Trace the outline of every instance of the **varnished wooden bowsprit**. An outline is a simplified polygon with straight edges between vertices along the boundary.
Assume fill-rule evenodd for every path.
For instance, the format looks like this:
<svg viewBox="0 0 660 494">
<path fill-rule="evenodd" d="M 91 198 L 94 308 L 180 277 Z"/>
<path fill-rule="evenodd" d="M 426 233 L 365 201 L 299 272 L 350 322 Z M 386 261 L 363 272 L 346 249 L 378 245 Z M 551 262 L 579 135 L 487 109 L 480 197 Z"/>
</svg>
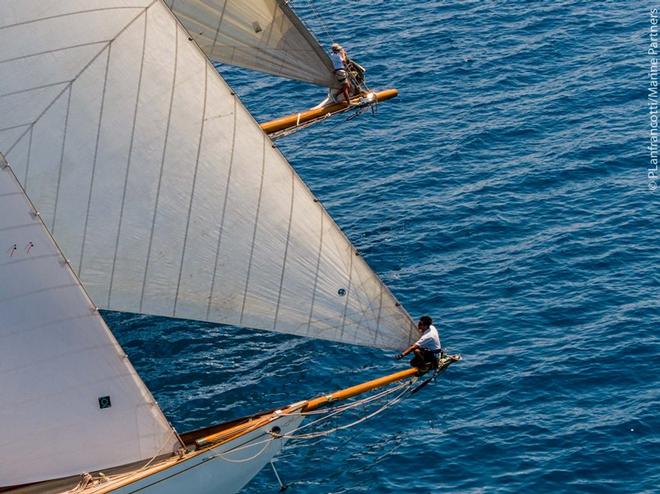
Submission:
<svg viewBox="0 0 660 494">
<path fill-rule="evenodd" d="M 344 400 L 363 393 L 400 381 L 424 374 L 429 371 L 421 371 L 414 367 L 379 378 L 323 396 L 308 401 L 303 408 L 303 412 L 314 410 L 329 404 L 335 401 Z M 461 360 L 460 355 L 449 355 L 440 360 L 438 371 L 442 372 L 454 362 Z"/>
<path fill-rule="evenodd" d="M 344 102 L 331 104 L 320 108 L 312 109 L 283 117 L 261 124 L 261 128 L 268 134 L 270 134 L 298 126 L 333 113 L 346 109 L 349 106 Z M 370 93 L 373 97 L 371 101 L 380 102 L 388 100 L 397 96 L 398 92 L 395 88 L 381 91 Z M 352 105 L 360 105 L 365 96 L 358 96 L 351 99 Z"/>
<path fill-rule="evenodd" d="M 422 371 L 414 366 L 404 370 L 375 379 L 319 397 L 306 401 L 295 403 L 277 410 L 267 412 L 228 423 L 224 426 L 216 426 L 211 434 L 198 434 L 194 441 L 198 447 L 206 447 L 216 444 L 230 441 L 269 424 L 280 417 L 293 413 L 302 413 L 315 410 L 337 401 L 345 400 L 390 384 L 426 374 L 429 370 Z M 461 360 L 460 355 L 448 355 L 440 359 L 438 371 L 442 372 L 454 362 Z M 183 434 L 184 439 L 192 434 Z"/>
</svg>

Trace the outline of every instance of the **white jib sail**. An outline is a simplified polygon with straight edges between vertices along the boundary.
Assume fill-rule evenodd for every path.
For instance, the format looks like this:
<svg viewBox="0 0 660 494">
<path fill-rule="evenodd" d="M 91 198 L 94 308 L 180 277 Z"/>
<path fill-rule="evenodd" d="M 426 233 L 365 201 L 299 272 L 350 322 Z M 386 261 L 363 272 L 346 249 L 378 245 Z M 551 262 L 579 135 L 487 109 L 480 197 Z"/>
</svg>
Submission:
<svg viewBox="0 0 660 494">
<path fill-rule="evenodd" d="M 30 204 L 8 166 L 0 156 L 0 322 L 0 487 L 68 476 L 129 463 L 173 452 L 179 443 L 172 429 L 89 299 Z"/>
<path fill-rule="evenodd" d="M 256 70 L 291 79 L 299 80 L 330 87 L 336 85 L 332 64 L 327 53 L 291 9 L 285 0 L 166 0 L 168 5 L 201 48 L 211 60 Z"/>
<path fill-rule="evenodd" d="M 415 333 L 410 317 L 357 252 L 262 130 L 161 0 L 65 0 L 46 4 L 38 0 L 0 2 L 0 146 L 95 302 L 102 308 L 218 322 L 357 344 L 400 349 L 409 344 Z"/>
</svg>

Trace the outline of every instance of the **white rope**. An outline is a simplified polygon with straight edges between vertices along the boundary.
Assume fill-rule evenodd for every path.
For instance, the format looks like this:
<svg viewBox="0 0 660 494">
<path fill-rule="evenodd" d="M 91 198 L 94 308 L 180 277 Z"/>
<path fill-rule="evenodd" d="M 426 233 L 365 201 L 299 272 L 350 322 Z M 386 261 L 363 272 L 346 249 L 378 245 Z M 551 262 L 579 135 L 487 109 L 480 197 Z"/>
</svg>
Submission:
<svg viewBox="0 0 660 494">
<path fill-rule="evenodd" d="M 255 459 L 265 452 L 275 438 L 276 437 L 270 434 L 269 438 L 263 441 L 255 443 L 249 443 L 245 445 L 231 450 L 224 453 L 220 452 L 207 458 L 209 460 L 220 458 L 230 463 L 243 463 L 251 461 Z M 263 442 L 264 444 L 263 448 L 259 452 L 248 458 L 237 460 L 233 460 L 226 457 L 227 453 L 233 453 L 249 447 L 253 447 Z"/>
<path fill-rule="evenodd" d="M 312 0 L 307 0 L 308 4 L 324 32 L 326 39 L 332 42 L 334 41 L 332 36 L 330 34 L 329 30 L 327 26 L 323 20 L 323 18 L 317 10 Z"/>
<path fill-rule="evenodd" d="M 99 471 L 96 477 L 95 477 L 88 473 L 81 474 L 81 480 L 77 486 L 70 490 L 64 492 L 71 493 L 81 492 L 91 488 L 96 488 L 102 485 L 105 487 L 110 484 L 118 482 L 131 477 L 142 471 L 146 470 L 164 451 L 168 445 L 170 437 L 168 436 L 164 441 L 161 447 L 157 451 L 146 463 L 136 470 L 132 470 L 129 472 L 112 475 L 106 475 Z M 172 429 L 173 434 L 180 442 L 180 437 L 176 431 Z"/>
<path fill-rule="evenodd" d="M 353 427 L 383 412 L 401 401 L 409 393 L 418 379 L 416 377 L 370 396 L 335 408 L 308 412 L 293 412 L 284 414 L 281 416 L 307 416 L 319 414 L 324 414 L 322 417 L 300 426 L 285 434 L 266 433 L 267 437 L 262 440 L 248 443 L 225 452 L 219 452 L 204 459 L 205 462 L 217 459 L 221 459 L 229 463 L 246 463 L 254 460 L 263 454 L 275 439 L 312 439 L 327 436 L 335 432 Z M 321 423 L 344 412 L 379 400 L 401 390 L 398 395 L 385 403 L 381 407 L 353 422 L 322 431 L 298 434 L 299 431 Z M 75 488 L 66 492 L 73 493 L 81 492 L 90 488 L 97 489 L 101 484 L 105 487 L 112 483 L 128 478 L 145 469 L 153 462 L 158 455 L 157 454 L 138 470 L 123 474 L 96 479 L 87 474 Z M 260 445 L 264 446 L 251 457 L 240 459 L 231 459 L 226 455 L 241 451 L 248 448 L 253 448 Z"/>
<path fill-rule="evenodd" d="M 373 108 L 377 106 L 378 102 L 375 98 L 373 101 L 346 106 L 346 107 L 319 117 L 308 121 L 302 124 L 299 124 L 299 118 L 296 125 L 280 131 L 274 132 L 268 135 L 272 141 L 288 136 L 317 123 L 320 123 L 333 116 L 345 113 L 350 111 L 354 111 L 354 113 L 346 118 L 347 121 L 357 117 L 365 113 L 368 108 Z"/>
<path fill-rule="evenodd" d="M 307 427 L 320 422 L 338 414 L 346 410 L 341 410 L 327 415 L 322 418 L 300 427 L 282 436 L 288 439 L 311 439 L 326 436 L 335 432 L 353 427 L 381 413 L 387 409 L 401 401 L 410 391 L 416 380 L 412 380 L 400 394 L 373 412 L 351 423 L 329 429 L 325 431 L 304 434 L 294 435 L 294 433 Z"/>
<path fill-rule="evenodd" d="M 219 458 L 232 463 L 241 463 L 253 460 L 263 453 L 274 439 L 312 439 L 317 437 L 326 436 L 334 432 L 352 427 L 381 413 L 403 399 L 418 379 L 413 379 L 409 382 L 406 382 L 380 393 L 374 396 L 380 397 L 385 396 L 401 389 L 405 388 L 401 393 L 375 411 L 351 423 L 336 427 L 322 432 L 294 435 L 295 433 L 312 425 L 320 423 L 349 409 L 357 406 L 365 402 L 373 401 L 374 397 L 370 397 L 366 399 L 350 404 L 351 406 L 339 407 L 330 413 L 314 421 L 294 429 L 288 433 L 280 435 L 271 432 L 267 438 L 263 440 L 246 444 L 224 453 L 218 453 L 210 457 L 208 457 L 206 461 Z M 264 447 L 257 453 L 248 459 L 238 460 L 231 460 L 225 457 L 228 452 L 235 452 L 256 446 L 264 443 Z M 294 412 L 281 415 L 283 416 L 307 415 L 310 412 Z"/>
<path fill-rule="evenodd" d="M 288 415 L 297 415 L 295 414 L 306 415 L 324 414 L 332 413 L 336 411 L 342 411 L 356 407 L 379 399 L 393 393 L 406 386 L 408 386 L 408 382 L 402 382 L 397 385 L 380 392 L 374 395 L 343 405 L 333 408 L 316 410 L 305 412 L 294 412 Z"/>
</svg>

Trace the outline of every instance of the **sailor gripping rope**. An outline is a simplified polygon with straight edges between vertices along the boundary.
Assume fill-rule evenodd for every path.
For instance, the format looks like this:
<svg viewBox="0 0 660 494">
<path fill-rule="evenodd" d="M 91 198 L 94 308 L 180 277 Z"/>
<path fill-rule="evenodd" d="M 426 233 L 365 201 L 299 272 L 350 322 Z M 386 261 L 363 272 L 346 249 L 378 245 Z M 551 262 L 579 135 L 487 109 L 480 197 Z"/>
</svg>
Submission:
<svg viewBox="0 0 660 494">
<path fill-rule="evenodd" d="M 432 318 L 428 316 L 423 316 L 419 319 L 417 327 L 420 334 L 420 338 L 401 353 L 395 356 L 395 359 L 400 360 L 409 354 L 414 352 L 414 357 L 410 362 L 411 366 L 418 368 L 422 371 L 426 371 L 438 368 L 439 360 L 442 350 L 439 333 L 437 329 L 433 324 Z"/>
</svg>

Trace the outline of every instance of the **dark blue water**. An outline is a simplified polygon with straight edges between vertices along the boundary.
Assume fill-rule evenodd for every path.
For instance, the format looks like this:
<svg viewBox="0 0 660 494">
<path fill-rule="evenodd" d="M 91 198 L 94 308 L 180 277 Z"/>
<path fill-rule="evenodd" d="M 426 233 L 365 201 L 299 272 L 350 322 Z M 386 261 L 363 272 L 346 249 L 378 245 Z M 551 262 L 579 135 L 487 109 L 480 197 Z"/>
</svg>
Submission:
<svg viewBox="0 0 660 494">
<path fill-rule="evenodd" d="M 348 431 L 315 441 L 290 443 L 277 464 L 292 493 L 569 492 L 660 492 L 660 347 L 658 191 L 650 192 L 646 176 L 649 119 L 647 109 L 649 4 L 645 2 L 535 2 L 341 1 L 293 3 L 324 42 L 339 41 L 366 67 L 371 87 L 398 87 L 402 96 L 379 107 L 378 113 L 347 122 L 340 118 L 279 141 L 278 145 L 370 263 L 414 316 L 429 312 L 439 323 L 445 347 L 464 356 L 441 380 L 387 412 Z M 398 368 L 386 352 L 214 325 L 108 313 L 106 318 L 171 421 L 183 431 L 327 392 Z M 322 89 L 223 67 L 221 71 L 260 121 L 298 110 L 323 98 Z M 278 492 L 272 472 L 264 469 L 245 490 L 249 493 Z"/>
</svg>

